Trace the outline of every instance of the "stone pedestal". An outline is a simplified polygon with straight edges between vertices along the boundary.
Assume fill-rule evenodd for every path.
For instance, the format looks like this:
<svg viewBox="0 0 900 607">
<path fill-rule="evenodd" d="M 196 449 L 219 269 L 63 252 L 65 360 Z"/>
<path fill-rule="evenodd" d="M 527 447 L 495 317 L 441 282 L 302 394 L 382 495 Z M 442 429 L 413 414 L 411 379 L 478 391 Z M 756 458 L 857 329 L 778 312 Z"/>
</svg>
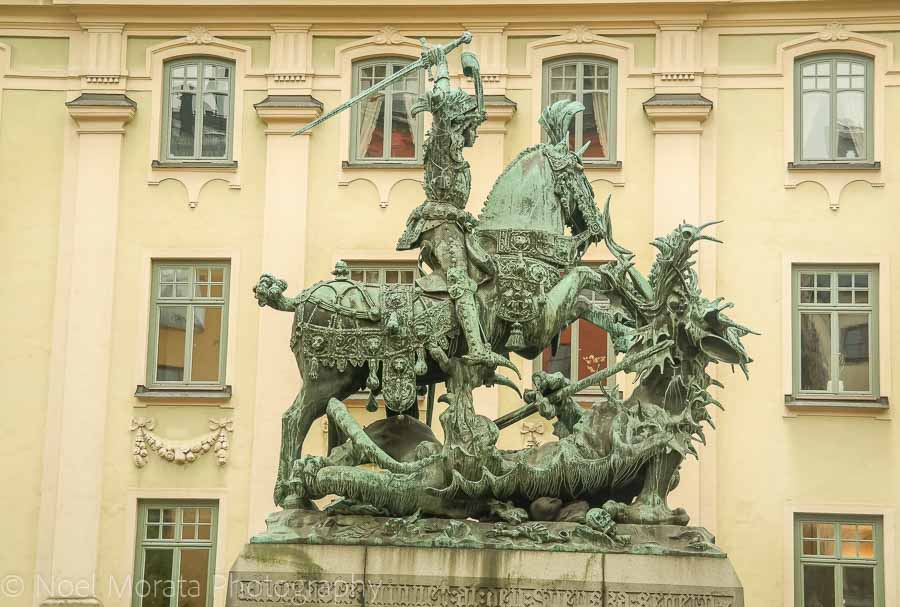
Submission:
<svg viewBox="0 0 900 607">
<path fill-rule="evenodd" d="M 403 519 L 380 519 L 373 517 L 324 517 L 293 534 L 284 532 L 286 526 L 269 521 L 270 532 L 252 539 L 234 564 L 229 575 L 227 607 L 350 605 L 421 607 L 439 606 L 466 607 L 744 607 L 742 586 L 726 555 L 704 540 L 712 539 L 704 529 L 663 526 L 652 527 L 619 525 L 616 538 L 629 538 L 625 543 L 596 541 L 592 547 L 575 541 L 532 542 L 533 550 L 519 549 L 517 537 L 490 544 L 496 536 L 477 528 L 485 523 L 434 520 L 402 525 Z M 544 523 L 538 528 L 544 539 L 579 536 L 576 523 Z"/>
</svg>

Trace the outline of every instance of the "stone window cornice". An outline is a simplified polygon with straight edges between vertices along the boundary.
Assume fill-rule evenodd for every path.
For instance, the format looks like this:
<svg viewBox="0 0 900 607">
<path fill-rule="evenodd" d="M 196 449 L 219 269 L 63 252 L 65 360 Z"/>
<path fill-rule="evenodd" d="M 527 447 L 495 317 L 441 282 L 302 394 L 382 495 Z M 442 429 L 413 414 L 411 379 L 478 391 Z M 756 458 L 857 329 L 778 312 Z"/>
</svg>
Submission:
<svg viewBox="0 0 900 607">
<path fill-rule="evenodd" d="M 797 38 L 781 44 L 777 50 L 776 64 L 784 91 L 784 142 L 784 188 L 794 189 L 806 182 L 816 183 L 825 191 L 830 209 L 836 212 L 840 207 L 841 195 L 848 185 L 857 181 L 863 181 L 874 187 L 884 187 L 881 163 L 885 152 L 885 97 L 887 76 L 895 70 L 893 43 L 877 37 L 852 31 L 837 23 L 832 23 L 819 32 Z M 860 55 L 871 59 L 873 68 L 872 88 L 873 106 L 872 127 L 870 136 L 874 138 L 872 160 L 859 166 L 818 166 L 798 162 L 795 140 L 796 119 L 795 104 L 795 65 L 798 59 L 812 55 L 837 53 Z"/>
<path fill-rule="evenodd" d="M 220 180 L 227 182 L 230 189 L 241 189 L 240 159 L 242 149 L 244 94 L 248 87 L 247 79 L 251 64 L 251 47 L 218 38 L 202 27 L 195 27 L 186 36 L 148 48 L 146 52 L 146 72 L 149 76 L 151 104 L 150 111 L 150 131 L 147 164 L 147 183 L 153 187 L 169 179 L 180 182 L 185 189 L 189 205 L 193 208 L 197 205 L 202 188 L 211 181 Z M 229 162 L 213 167 L 161 162 L 160 153 L 162 134 L 164 99 L 164 71 L 166 61 L 204 55 L 234 63 L 232 153 Z"/>
</svg>

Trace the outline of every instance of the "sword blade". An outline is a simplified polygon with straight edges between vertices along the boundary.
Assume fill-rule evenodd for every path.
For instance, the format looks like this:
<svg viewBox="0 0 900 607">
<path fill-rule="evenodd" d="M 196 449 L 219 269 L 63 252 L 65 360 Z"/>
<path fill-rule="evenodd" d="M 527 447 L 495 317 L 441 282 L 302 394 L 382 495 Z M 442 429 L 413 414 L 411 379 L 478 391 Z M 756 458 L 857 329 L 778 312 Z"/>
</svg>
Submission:
<svg viewBox="0 0 900 607">
<path fill-rule="evenodd" d="M 306 133 L 325 121 L 378 92 L 383 90 L 406 75 L 426 65 L 424 59 L 420 58 L 368 89 L 357 94 L 347 101 L 329 111 L 296 131 L 293 135 L 300 135 Z M 444 53 L 448 54 L 461 45 L 470 43 L 472 39 L 471 33 L 465 31 L 460 37 L 443 46 Z"/>
<path fill-rule="evenodd" d="M 365 99 L 385 89 L 409 73 L 416 70 L 424 65 L 423 59 L 419 59 L 396 72 L 392 75 L 364 91 L 356 95 L 345 102 L 322 115 L 298 130 L 292 135 L 300 135 L 309 131 L 325 121 L 349 108 L 360 101 Z"/>
</svg>

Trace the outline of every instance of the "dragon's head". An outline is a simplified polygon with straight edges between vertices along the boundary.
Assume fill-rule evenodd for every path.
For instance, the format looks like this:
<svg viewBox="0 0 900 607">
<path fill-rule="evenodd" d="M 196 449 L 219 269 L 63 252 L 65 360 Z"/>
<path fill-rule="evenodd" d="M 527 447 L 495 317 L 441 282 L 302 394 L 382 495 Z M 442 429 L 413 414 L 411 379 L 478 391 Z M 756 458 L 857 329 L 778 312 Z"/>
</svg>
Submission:
<svg viewBox="0 0 900 607">
<path fill-rule="evenodd" d="M 659 252 L 651 268 L 648 283 L 653 296 L 639 304 L 639 314 L 645 322 L 638 329 L 638 344 L 645 347 L 670 339 L 673 345 L 643 370 L 643 377 L 654 373 L 674 388 L 680 388 L 677 398 L 682 399 L 690 392 L 689 386 L 696 385 L 705 390 L 713 381 L 705 371 L 710 363 L 723 363 L 739 366 L 746 373 L 751 360 L 741 342 L 741 338 L 753 331 L 730 319 L 724 312 L 733 305 L 721 299 L 709 300 L 701 294 L 692 257 L 697 253 L 696 244 L 703 240 L 719 243 L 718 239 L 702 232 L 718 221 L 698 226 L 683 223 L 666 236 L 657 239 L 651 243 Z"/>
</svg>

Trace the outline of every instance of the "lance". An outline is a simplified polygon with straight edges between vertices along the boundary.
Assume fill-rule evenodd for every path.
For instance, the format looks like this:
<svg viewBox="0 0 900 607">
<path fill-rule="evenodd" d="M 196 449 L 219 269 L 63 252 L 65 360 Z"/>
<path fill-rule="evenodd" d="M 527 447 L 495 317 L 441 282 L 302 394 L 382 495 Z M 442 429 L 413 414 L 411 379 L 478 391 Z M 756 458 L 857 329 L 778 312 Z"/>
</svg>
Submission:
<svg viewBox="0 0 900 607">
<path fill-rule="evenodd" d="M 574 383 L 568 385 L 546 396 L 547 400 L 559 400 L 570 397 L 587 388 L 599 384 L 616 373 L 626 370 L 633 364 L 647 359 L 659 353 L 672 345 L 672 340 L 667 340 L 642 351 L 627 356 L 621 361 L 612 366 L 594 373 Z M 537 402 L 533 402 L 498 418 L 494 422 L 498 429 L 502 429 L 528 417 L 539 410 Z"/>
<path fill-rule="evenodd" d="M 318 118 L 296 131 L 293 135 L 299 135 L 307 132 L 334 116 L 376 93 L 388 87 L 408 74 L 420 68 L 429 67 L 424 57 L 413 62 L 366 90 L 356 95 L 347 101 L 327 112 Z M 471 42 L 473 35 L 469 32 L 464 32 L 460 37 L 441 47 L 444 54 L 448 54 L 460 46 Z"/>
</svg>

